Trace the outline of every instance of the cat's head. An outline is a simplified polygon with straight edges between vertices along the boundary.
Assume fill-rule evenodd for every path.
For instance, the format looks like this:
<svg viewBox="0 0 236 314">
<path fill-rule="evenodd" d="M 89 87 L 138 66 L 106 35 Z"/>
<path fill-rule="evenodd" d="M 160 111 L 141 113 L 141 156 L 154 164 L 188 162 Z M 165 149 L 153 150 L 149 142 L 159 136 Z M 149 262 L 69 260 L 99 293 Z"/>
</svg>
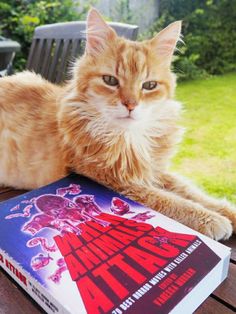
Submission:
<svg viewBox="0 0 236 314">
<path fill-rule="evenodd" d="M 143 121 L 147 121 L 152 114 L 156 107 L 161 106 L 167 100 L 172 98 L 175 87 L 175 77 L 171 72 L 170 68 L 172 59 L 176 44 L 180 37 L 181 27 L 181 22 L 179 21 L 172 23 L 153 38 L 142 42 L 135 42 L 119 37 L 111 27 L 106 23 L 95 9 L 91 9 L 88 15 L 86 35 L 87 37 L 85 53 L 77 63 L 74 70 L 75 75 L 74 78 L 75 84 L 78 94 L 85 106 L 83 110 L 92 116 L 96 114 L 105 121 L 109 121 L 114 126 L 118 125 L 125 128 Z"/>
</svg>

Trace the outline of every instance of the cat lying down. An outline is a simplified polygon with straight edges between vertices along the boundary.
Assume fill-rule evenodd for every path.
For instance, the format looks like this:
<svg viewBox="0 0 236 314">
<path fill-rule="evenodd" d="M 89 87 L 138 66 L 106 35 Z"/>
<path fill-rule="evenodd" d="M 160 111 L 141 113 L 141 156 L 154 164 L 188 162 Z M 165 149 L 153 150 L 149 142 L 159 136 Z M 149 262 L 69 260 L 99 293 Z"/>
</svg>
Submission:
<svg viewBox="0 0 236 314">
<path fill-rule="evenodd" d="M 51 84 L 40 76 L 30 72 L 25 72 L 0 79 L 0 185 L 10 186 L 22 189 L 30 189 L 37 188 L 65 176 L 71 170 L 89 177 L 125 195 L 189 226 L 217 240 L 229 238 L 236 229 L 236 209 L 226 200 L 217 200 L 205 194 L 189 182 L 168 170 L 169 162 L 175 148 L 175 144 L 180 140 L 182 131 L 178 123 L 181 105 L 173 99 L 175 87 L 175 78 L 170 69 L 172 57 L 181 31 L 181 22 L 177 21 L 171 24 L 152 39 L 141 42 L 134 42 L 118 37 L 114 30 L 109 27 L 95 9 L 91 9 L 88 15 L 86 32 L 87 40 L 85 54 L 74 64 L 73 77 L 64 87 Z"/>
</svg>

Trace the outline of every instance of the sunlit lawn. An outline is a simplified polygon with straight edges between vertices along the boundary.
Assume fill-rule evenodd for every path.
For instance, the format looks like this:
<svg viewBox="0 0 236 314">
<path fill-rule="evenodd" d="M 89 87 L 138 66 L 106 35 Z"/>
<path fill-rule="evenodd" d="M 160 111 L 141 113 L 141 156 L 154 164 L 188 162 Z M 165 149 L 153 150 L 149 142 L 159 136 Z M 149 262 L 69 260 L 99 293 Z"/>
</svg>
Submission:
<svg viewBox="0 0 236 314">
<path fill-rule="evenodd" d="M 178 153 L 174 160 L 174 170 L 190 178 L 196 182 L 211 194 L 221 197 L 227 197 L 236 203 L 236 74 L 228 74 L 223 76 L 214 77 L 207 79 L 182 83 L 177 87 L 177 99 L 184 103 L 185 111 L 183 115 L 183 123 L 186 128 L 184 140 L 180 145 Z"/>
</svg>

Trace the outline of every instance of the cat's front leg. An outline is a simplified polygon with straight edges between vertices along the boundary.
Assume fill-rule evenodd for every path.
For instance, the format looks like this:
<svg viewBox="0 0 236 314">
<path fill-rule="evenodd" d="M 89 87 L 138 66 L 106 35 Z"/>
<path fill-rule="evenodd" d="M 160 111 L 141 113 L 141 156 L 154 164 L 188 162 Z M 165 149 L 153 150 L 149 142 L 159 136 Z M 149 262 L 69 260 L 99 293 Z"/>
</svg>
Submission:
<svg viewBox="0 0 236 314">
<path fill-rule="evenodd" d="M 210 211 L 199 204 L 170 192 L 161 189 L 132 184 L 129 186 L 118 189 L 121 193 L 132 199 L 150 207 L 165 215 L 178 221 L 210 237 L 216 240 L 227 239 L 232 235 L 232 226 L 230 220 L 216 212 Z"/>
<path fill-rule="evenodd" d="M 202 205 L 204 207 L 208 209 L 216 212 L 228 218 L 232 223 L 234 232 L 236 233 L 236 208 L 226 200 L 222 200 L 216 199 L 208 195 L 195 186 L 193 183 L 182 177 L 176 174 L 165 173 L 162 178 L 162 182 L 164 182 L 164 188 L 169 191 L 173 192 L 186 199 L 191 200 Z"/>
<path fill-rule="evenodd" d="M 104 172 L 98 171 L 92 171 L 92 168 L 87 168 L 86 171 L 80 172 L 82 174 L 89 177 L 102 184 L 126 196 L 131 199 L 149 207 L 200 232 L 216 240 L 227 239 L 232 235 L 232 225 L 230 220 L 216 212 L 211 211 L 205 208 L 201 205 L 178 195 L 175 193 L 153 186 L 142 184 L 138 184 L 134 182 L 125 183 Z"/>
</svg>

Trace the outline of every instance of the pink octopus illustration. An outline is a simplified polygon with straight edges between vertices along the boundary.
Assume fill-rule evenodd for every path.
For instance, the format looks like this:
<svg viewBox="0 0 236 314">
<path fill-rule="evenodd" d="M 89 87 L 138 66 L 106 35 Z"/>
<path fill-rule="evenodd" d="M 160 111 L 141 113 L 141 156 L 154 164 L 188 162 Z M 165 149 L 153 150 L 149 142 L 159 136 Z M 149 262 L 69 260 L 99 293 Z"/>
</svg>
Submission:
<svg viewBox="0 0 236 314">
<path fill-rule="evenodd" d="M 76 195 L 80 193 L 81 191 L 80 185 L 75 184 L 71 184 L 67 187 L 58 188 L 56 192 L 57 195 L 65 196 L 68 192 L 69 195 Z"/>
<path fill-rule="evenodd" d="M 40 245 L 43 251 L 48 252 L 53 252 L 57 251 L 57 247 L 55 243 L 54 243 L 51 245 L 49 245 L 48 240 L 46 238 L 42 237 L 36 237 L 31 239 L 26 243 L 27 247 L 34 247 Z"/>
<path fill-rule="evenodd" d="M 164 245 L 162 244 L 167 244 L 169 241 L 168 237 L 164 236 L 158 236 L 153 238 L 156 239 L 157 243 L 159 243 L 160 246 Z"/>
<path fill-rule="evenodd" d="M 113 197 L 111 202 L 111 206 L 110 208 L 112 212 L 118 215 L 122 215 L 121 216 L 127 213 L 134 213 L 130 211 L 130 207 L 128 203 L 121 199 L 117 197 Z"/>
<path fill-rule="evenodd" d="M 145 221 L 154 217 L 156 216 L 153 214 L 151 214 L 151 211 L 145 211 L 147 212 L 137 214 L 131 218 L 137 221 Z"/>
<path fill-rule="evenodd" d="M 62 277 L 62 273 L 66 271 L 68 270 L 66 269 L 68 269 L 64 260 L 64 258 L 61 258 L 57 260 L 57 265 L 58 267 L 54 273 L 48 277 L 48 279 L 53 281 L 55 284 L 59 284 Z"/>
<path fill-rule="evenodd" d="M 34 271 L 37 271 L 47 266 L 53 258 L 48 254 L 47 256 L 41 253 L 37 254 L 39 255 L 34 256 L 31 260 L 31 266 Z"/>
<path fill-rule="evenodd" d="M 39 213 L 35 215 L 26 223 L 22 226 L 22 231 L 34 235 L 44 228 L 48 228 L 56 230 L 63 234 L 69 232 L 79 234 L 80 232 L 79 224 L 87 221 L 92 220 L 97 222 L 105 226 L 107 225 L 107 223 L 95 217 L 100 214 L 101 210 L 95 201 L 93 195 L 82 195 L 76 196 L 73 200 L 57 195 L 49 194 L 45 194 L 33 200 L 34 205 Z"/>
<path fill-rule="evenodd" d="M 34 206 L 32 205 L 28 205 L 24 208 L 23 213 L 17 213 L 11 214 L 5 217 L 5 219 L 10 219 L 20 217 L 30 217 L 31 213 L 31 208 Z M 20 209 L 20 205 L 19 204 L 17 205 L 10 210 L 11 212 L 14 211 L 18 210 Z M 24 201 L 23 201 L 24 203 L 26 202 Z"/>
</svg>

